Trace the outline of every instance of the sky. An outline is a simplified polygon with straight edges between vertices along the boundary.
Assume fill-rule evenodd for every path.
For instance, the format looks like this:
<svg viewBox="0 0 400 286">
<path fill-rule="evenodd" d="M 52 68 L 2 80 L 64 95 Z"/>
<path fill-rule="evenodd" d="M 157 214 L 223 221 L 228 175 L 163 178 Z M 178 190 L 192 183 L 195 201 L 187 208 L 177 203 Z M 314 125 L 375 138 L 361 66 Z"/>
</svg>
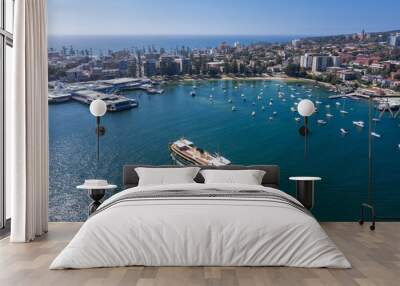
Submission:
<svg viewBox="0 0 400 286">
<path fill-rule="evenodd" d="M 367 32 L 373 32 L 400 29 L 400 0 L 213 0 L 62 0 L 47 0 L 48 26 L 49 35 L 322 35 L 345 34 L 359 32 L 363 29 Z"/>
</svg>

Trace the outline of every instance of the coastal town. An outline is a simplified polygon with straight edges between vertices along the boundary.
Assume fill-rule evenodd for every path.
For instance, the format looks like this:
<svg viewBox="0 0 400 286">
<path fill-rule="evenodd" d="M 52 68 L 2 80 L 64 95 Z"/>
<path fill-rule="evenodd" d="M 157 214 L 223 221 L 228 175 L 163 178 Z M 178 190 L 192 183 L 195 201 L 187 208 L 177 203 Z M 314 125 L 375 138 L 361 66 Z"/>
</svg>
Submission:
<svg viewBox="0 0 400 286">
<path fill-rule="evenodd" d="M 59 50 L 49 49 L 49 84 L 52 89 L 48 102 L 68 100 L 71 96 L 87 103 L 94 97 L 106 97 L 110 111 L 118 109 L 108 94 L 114 90 L 125 89 L 142 89 L 151 94 L 160 94 L 164 91 L 159 85 L 172 81 L 223 78 L 241 79 L 248 78 L 269 78 L 311 80 L 325 85 L 333 91 L 363 97 L 371 95 L 398 95 L 400 91 L 400 32 L 396 31 L 373 33 L 362 32 L 353 34 L 334 36 L 301 38 L 285 43 L 255 43 L 244 45 L 239 42 L 231 44 L 224 42 L 217 47 L 196 49 L 182 46 L 173 50 L 158 49 L 153 46 L 95 53 L 92 49 L 78 50 L 72 47 L 63 47 Z M 137 106 L 139 103 L 114 94 L 114 99 L 123 109 Z M 394 99 L 389 106 L 394 109 L 399 108 L 399 101 Z"/>
</svg>

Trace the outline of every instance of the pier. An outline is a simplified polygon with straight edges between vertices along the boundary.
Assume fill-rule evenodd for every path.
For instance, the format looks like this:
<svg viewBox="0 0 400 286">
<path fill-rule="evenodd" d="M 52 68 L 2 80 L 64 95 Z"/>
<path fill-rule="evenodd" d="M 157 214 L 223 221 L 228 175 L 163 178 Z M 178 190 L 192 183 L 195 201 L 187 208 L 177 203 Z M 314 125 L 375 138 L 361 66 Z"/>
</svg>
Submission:
<svg viewBox="0 0 400 286">
<path fill-rule="evenodd" d="M 49 92 L 48 99 L 49 104 L 61 103 L 73 100 L 89 105 L 94 99 L 101 99 L 106 102 L 108 111 L 120 111 L 138 107 L 139 104 L 137 100 L 128 98 L 118 94 L 120 91 L 142 90 L 150 94 L 162 94 L 165 90 L 153 87 L 158 84 L 146 78 L 116 78 L 116 79 L 92 81 L 87 82 L 71 83 L 53 82 L 48 85 L 54 89 Z"/>
</svg>

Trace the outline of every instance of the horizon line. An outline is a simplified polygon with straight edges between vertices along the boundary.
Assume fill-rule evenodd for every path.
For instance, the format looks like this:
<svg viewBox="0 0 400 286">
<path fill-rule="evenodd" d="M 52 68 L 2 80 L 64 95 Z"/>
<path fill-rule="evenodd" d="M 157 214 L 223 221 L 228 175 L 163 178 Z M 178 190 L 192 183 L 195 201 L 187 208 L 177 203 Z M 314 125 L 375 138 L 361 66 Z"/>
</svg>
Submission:
<svg viewBox="0 0 400 286">
<path fill-rule="evenodd" d="M 299 37 L 297 38 L 304 37 L 332 36 L 331 35 L 311 34 L 58 34 L 48 33 L 47 37 L 54 37 L 54 36 L 58 37 L 62 36 L 69 37 L 96 37 L 100 36 L 105 37 Z"/>
</svg>

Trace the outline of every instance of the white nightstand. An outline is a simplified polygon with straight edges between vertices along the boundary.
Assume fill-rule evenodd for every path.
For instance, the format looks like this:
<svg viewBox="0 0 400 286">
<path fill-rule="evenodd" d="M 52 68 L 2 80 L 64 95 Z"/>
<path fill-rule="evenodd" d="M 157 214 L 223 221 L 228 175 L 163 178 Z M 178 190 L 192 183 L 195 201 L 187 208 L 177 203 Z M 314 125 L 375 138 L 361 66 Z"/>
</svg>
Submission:
<svg viewBox="0 0 400 286">
<path fill-rule="evenodd" d="M 104 197 L 105 193 L 106 190 L 110 190 L 115 189 L 118 187 L 115 185 L 110 184 L 105 180 L 85 180 L 85 184 L 77 186 L 77 189 L 87 190 L 90 197 L 93 201 L 89 206 L 88 209 L 89 215 L 96 211 L 96 210 L 101 204 L 100 200 Z"/>
<path fill-rule="evenodd" d="M 289 177 L 289 180 L 296 181 L 296 199 L 302 203 L 309 210 L 313 208 L 314 204 L 314 186 L 315 181 L 318 181 L 323 180 L 319 177 L 311 177 L 303 176 L 305 177 L 298 176 L 300 177 Z"/>
</svg>

